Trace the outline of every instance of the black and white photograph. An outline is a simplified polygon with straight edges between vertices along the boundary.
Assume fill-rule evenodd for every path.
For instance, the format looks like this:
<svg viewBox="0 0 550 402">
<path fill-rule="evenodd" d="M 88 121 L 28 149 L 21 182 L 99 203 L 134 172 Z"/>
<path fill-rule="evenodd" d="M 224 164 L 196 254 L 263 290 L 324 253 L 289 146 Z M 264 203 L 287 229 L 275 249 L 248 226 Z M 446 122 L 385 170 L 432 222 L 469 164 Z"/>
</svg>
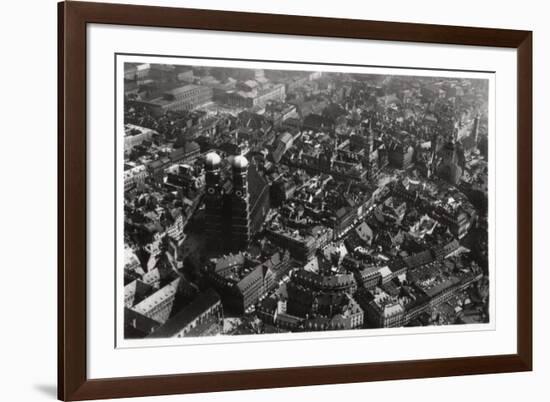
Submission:
<svg viewBox="0 0 550 402">
<path fill-rule="evenodd" d="M 6 3 L 3 30 L 4 78 L 2 178 L 3 312 L 1 401 L 14 402 L 149 400 L 160 402 L 344 402 L 397 401 L 411 402 L 542 401 L 547 393 L 550 369 L 550 322 L 547 310 L 549 201 L 550 99 L 550 26 L 543 2 L 531 0 L 515 3 L 469 0 L 444 7 L 435 0 L 372 2 L 174 0 L 28 0 Z"/>
<path fill-rule="evenodd" d="M 127 340 L 357 330 L 369 334 L 384 329 L 453 326 L 460 328 L 491 322 L 489 251 L 489 231 L 490 79 L 464 72 L 454 72 L 356 68 L 288 63 L 282 68 L 257 68 L 257 64 L 240 62 L 238 68 L 204 60 L 198 65 L 181 58 L 163 63 L 144 56 L 122 64 L 123 93 L 115 94 L 123 99 L 122 122 L 117 122 L 118 155 L 120 204 L 124 258 L 115 268 L 124 288 L 117 291 L 117 301 L 123 304 L 123 338 Z"/>
</svg>

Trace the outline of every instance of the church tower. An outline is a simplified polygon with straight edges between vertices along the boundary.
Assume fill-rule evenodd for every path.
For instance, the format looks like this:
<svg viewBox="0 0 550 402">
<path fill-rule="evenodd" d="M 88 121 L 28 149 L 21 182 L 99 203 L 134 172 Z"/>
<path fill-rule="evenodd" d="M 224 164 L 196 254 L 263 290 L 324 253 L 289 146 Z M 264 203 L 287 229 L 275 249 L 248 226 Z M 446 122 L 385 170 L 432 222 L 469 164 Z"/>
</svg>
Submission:
<svg viewBox="0 0 550 402">
<path fill-rule="evenodd" d="M 477 147 L 478 140 L 479 126 L 480 115 L 478 113 L 474 119 L 471 135 L 475 145 Z"/>
<path fill-rule="evenodd" d="M 378 161 L 377 154 L 374 153 L 374 136 L 372 122 L 372 118 L 370 118 L 361 123 L 361 132 L 364 139 L 364 151 L 365 155 L 366 167 L 368 169 L 367 176 L 370 180 L 373 176 L 373 174 L 378 168 Z"/>
<path fill-rule="evenodd" d="M 451 184 L 456 185 L 460 182 L 462 175 L 463 170 L 459 163 L 457 144 L 449 140 L 443 147 L 441 151 L 441 155 L 442 159 L 440 164 L 437 170 L 438 176 L 445 180 Z"/>
<path fill-rule="evenodd" d="M 244 156 L 238 155 L 233 160 L 232 166 L 233 176 L 233 192 L 231 196 L 231 214 L 230 233 L 233 249 L 243 249 L 247 247 L 251 238 L 250 217 L 250 195 L 248 185 L 248 176 L 249 162 Z"/>
<path fill-rule="evenodd" d="M 372 118 L 369 118 L 368 122 L 368 126 L 366 128 L 366 134 L 367 138 L 366 142 L 367 148 L 366 146 L 366 151 L 370 156 L 373 152 L 373 135 L 374 137 L 372 122 Z"/>
<path fill-rule="evenodd" d="M 223 197 L 221 182 L 220 171 L 221 159 L 219 155 L 213 152 L 206 154 L 205 169 L 206 170 L 205 177 L 206 186 L 205 201 L 205 229 L 208 239 L 210 240 L 219 242 L 222 235 L 222 219 Z"/>
<path fill-rule="evenodd" d="M 454 163 L 456 162 L 455 143 L 450 141 L 445 144 L 445 145 L 442 150 L 442 155 L 443 163 L 447 164 Z"/>
</svg>

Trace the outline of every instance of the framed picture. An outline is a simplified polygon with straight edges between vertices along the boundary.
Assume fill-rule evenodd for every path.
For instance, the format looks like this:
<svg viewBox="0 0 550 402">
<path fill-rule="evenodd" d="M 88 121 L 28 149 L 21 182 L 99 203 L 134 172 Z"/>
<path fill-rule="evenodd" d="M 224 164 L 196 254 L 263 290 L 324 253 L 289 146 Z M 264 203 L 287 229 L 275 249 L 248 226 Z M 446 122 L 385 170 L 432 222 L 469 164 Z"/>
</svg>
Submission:
<svg viewBox="0 0 550 402">
<path fill-rule="evenodd" d="M 524 31 L 108 4 L 70 2 L 59 3 L 59 399 L 75 400 L 523 371 L 532 369 L 532 33 Z"/>
</svg>

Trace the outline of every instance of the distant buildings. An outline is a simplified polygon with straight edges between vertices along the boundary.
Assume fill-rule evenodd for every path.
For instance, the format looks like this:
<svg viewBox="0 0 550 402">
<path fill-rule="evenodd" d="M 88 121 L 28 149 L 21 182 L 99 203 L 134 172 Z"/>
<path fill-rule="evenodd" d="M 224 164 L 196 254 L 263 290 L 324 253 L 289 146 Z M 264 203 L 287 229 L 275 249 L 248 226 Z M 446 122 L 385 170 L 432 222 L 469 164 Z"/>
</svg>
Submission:
<svg viewBox="0 0 550 402">
<path fill-rule="evenodd" d="M 293 257 L 299 261 L 303 262 L 307 262 L 316 251 L 329 243 L 333 237 L 333 231 L 329 228 L 318 226 L 302 232 L 278 229 L 267 229 L 266 234 L 274 243 L 285 249 L 288 249 Z"/>
<path fill-rule="evenodd" d="M 174 66 L 162 64 L 142 63 L 144 64 L 125 63 L 124 68 L 124 78 L 130 81 L 134 81 L 139 84 L 143 84 L 153 80 L 162 80 L 174 76 L 175 69 Z"/>
<path fill-rule="evenodd" d="M 125 124 L 124 141 L 124 150 L 125 154 L 130 152 L 135 146 L 140 145 L 145 141 L 150 141 L 156 133 L 154 130 L 130 124 Z"/>
<path fill-rule="evenodd" d="M 369 169 L 364 166 L 360 158 L 347 159 L 346 152 L 340 152 L 334 149 L 326 148 L 315 148 L 310 150 L 299 152 L 291 155 L 288 159 L 288 164 L 295 168 L 300 168 L 316 174 L 323 173 L 331 175 L 336 178 L 342 180 L 350 179 L 356 181 L 362 181 L 367 178 Z"/>
<path fill-rule="evenodd" d="M 287 314 L 304 319 L 302 330 L 311 331 L 350 329 L 362 327 L 364 322 L 364 311 L 351 295 L 355 288 L 355 281 L 352 274 L 340 274 L 332 276 L 323 277 L 304 270 L 300 270 L 293 274 L 291 281 L 287 286 L 288 299 L 287 304 Z"/>
<path fill-rule="evenodd" d="M 129 191 L 138 185 L 143 184 L 148 175 L 147 167 L 143 165 L 140 165 L 124 171 L 124 190 Z"/>
<path fill-rule="evenodd" d="M 196 142 L 192 141 L 185 141 L 182 147 L 176 148 L 170 153 L 169 157 L 172 164 L 177 163 L 192 163 L 200 154 L 200 146 Z"/>
<path fill-rule="evenodd" d="M 463 209 L 449 210 L 442 207 L 433 208 L 430 213 L 433 218 L 447 225 L 452 233 L 460 239 L 465 236 L 474 223 L 477 216 L 473 210 L 469 213 Z"/>
<path fill-rule="evenodd" d="M 259 86 L 255 81 L 251 80 L 244 82 L 241 86 L 241 90 L 229 90 L 222 92 L 218 92 L 217 97 L 217 101 L 228 106 L 242 108 L 264 107 L 269 101 L 279 101 L 281 102 L 285 100 L 285 89 L 284 85 L 279 84 L 264 86 Z"/>
<path fill-rule="evenodd" d="M 288 132 L 285 132 L 278 136 L 275 142 L 271 156 L 275 163 L 279 163 L 283 155 L 292 147 L 294 139 L 292 135 Z"/>
<path fill-rule="evenodd" d="M 292 278 L 293 282 L 297 284 L 317 291 L 334 293 L 341 292 L 345 292 L 354 293 L 357 285 L 354 275 L 351 273 L 339 273 L 331 275 L 322 275 L 304 270 L 300 270 L 295 272 Z"/>
<path fill-rule="evenodd" d="M 476 116 L 473 120 L 471 127 L 471 131 L 467 135 L 460 139 L 462 145 L 465 150 L 469 151 L 477 147 L 479 142 L 480 120 L 480 116 Z"/>
<path fill-rule="evenodd" d="M 412 164 L 414 152 L 414 148 L 412 146 L 396 142 L 392 142 L 388 148 L 388 157 L 390 165 L 398 169 L 406 169 Z"/>
<path fill-rule="evenodd" d="M 192 110 L 199 106 L 204 105 L 212 100 L 213 92 L 211 88 L 192 84 L 190 84 L 167 91 L 160 97 L 145 101 L 135 100 L 134 105 L 143 106 L 156 115 L 161 115 L 168 111 L 187 111 Z"/>
</svg>

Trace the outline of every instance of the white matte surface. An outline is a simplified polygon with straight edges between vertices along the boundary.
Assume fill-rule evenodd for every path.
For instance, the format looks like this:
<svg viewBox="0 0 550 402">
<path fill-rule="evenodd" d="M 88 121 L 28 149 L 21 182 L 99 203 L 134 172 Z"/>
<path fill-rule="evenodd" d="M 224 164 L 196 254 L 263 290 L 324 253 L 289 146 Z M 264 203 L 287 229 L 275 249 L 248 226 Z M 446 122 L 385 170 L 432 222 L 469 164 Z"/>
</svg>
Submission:
<svg viewBox="0 0 550 402">
<path fill-rule="evenodd" d="M 89 248 L 88 265 L 88 376 L 93 378 L 316 365 L 516 353 L 515 313 L 515 221 L 508 218 L 515 215 L 515 106 L 515 51 L 506 49 L 303 37 L 98 25 L 89 25 L 88 30 L 88 189 L 88 234 Z M 114 217 L 113 205 L 114 137 L 114 52 L 312 62 L 496 71 L 496 79 L 490 74 L 481 74 L 432 71 L 386 70 L 391 73 L 490 78 L 490 113 L 497 94 L 498 104 L 494 118 L 490 118 L 490 162 L 497 165 L 490 170 L 490 186 L 497 188 L 490 198 L 491 215 L 490 227 L 505 225 L 507 230 L 491 230 L 490 247 L 497 247 L 491 260 L 491 284 L 491 297 L 497 297 L 490 307 L 497 306 L 496 313 L 492 310 L 492 324 L 498 323 L 492 331 L 479 331 L 490 326 L 467 326 L 478 331 L 463 332 L 466 328 L 454 327 L 381 330 L 376 332 L 393 336 L 360 336 L 364 331 L 285 335 L 224 337 L 220 340 L 207 338 L 164 341 L 163 344 L 185 343 L 186 347 L 138 348 L 115 348 L 113 340 L 114 307 L 113 303 Z M 325 70 L 363 71 L 380 72 L 384 70 L 369 68 L 321 66 Z M 123 228 L 122 213 L 119 203 L 118 228 Z M 208 64 L 225 64 L 229 62 L 208 60 Z M 119 186 L 119 200 L 123 197 L 123 187 Z M 231 65 L 247 65 L 242 62 L 230 61 Z M 292 68 L 284 63 L 276 68 Z M 121 262 L 123 251 L 121 246 L 118 251 Z M 119 244 L 123 233 L 119 231 Z M 119 95 L 119 112 L 122 105 Z M 121 142 L 117 148 L 122 152 Z"/>
</svg>

